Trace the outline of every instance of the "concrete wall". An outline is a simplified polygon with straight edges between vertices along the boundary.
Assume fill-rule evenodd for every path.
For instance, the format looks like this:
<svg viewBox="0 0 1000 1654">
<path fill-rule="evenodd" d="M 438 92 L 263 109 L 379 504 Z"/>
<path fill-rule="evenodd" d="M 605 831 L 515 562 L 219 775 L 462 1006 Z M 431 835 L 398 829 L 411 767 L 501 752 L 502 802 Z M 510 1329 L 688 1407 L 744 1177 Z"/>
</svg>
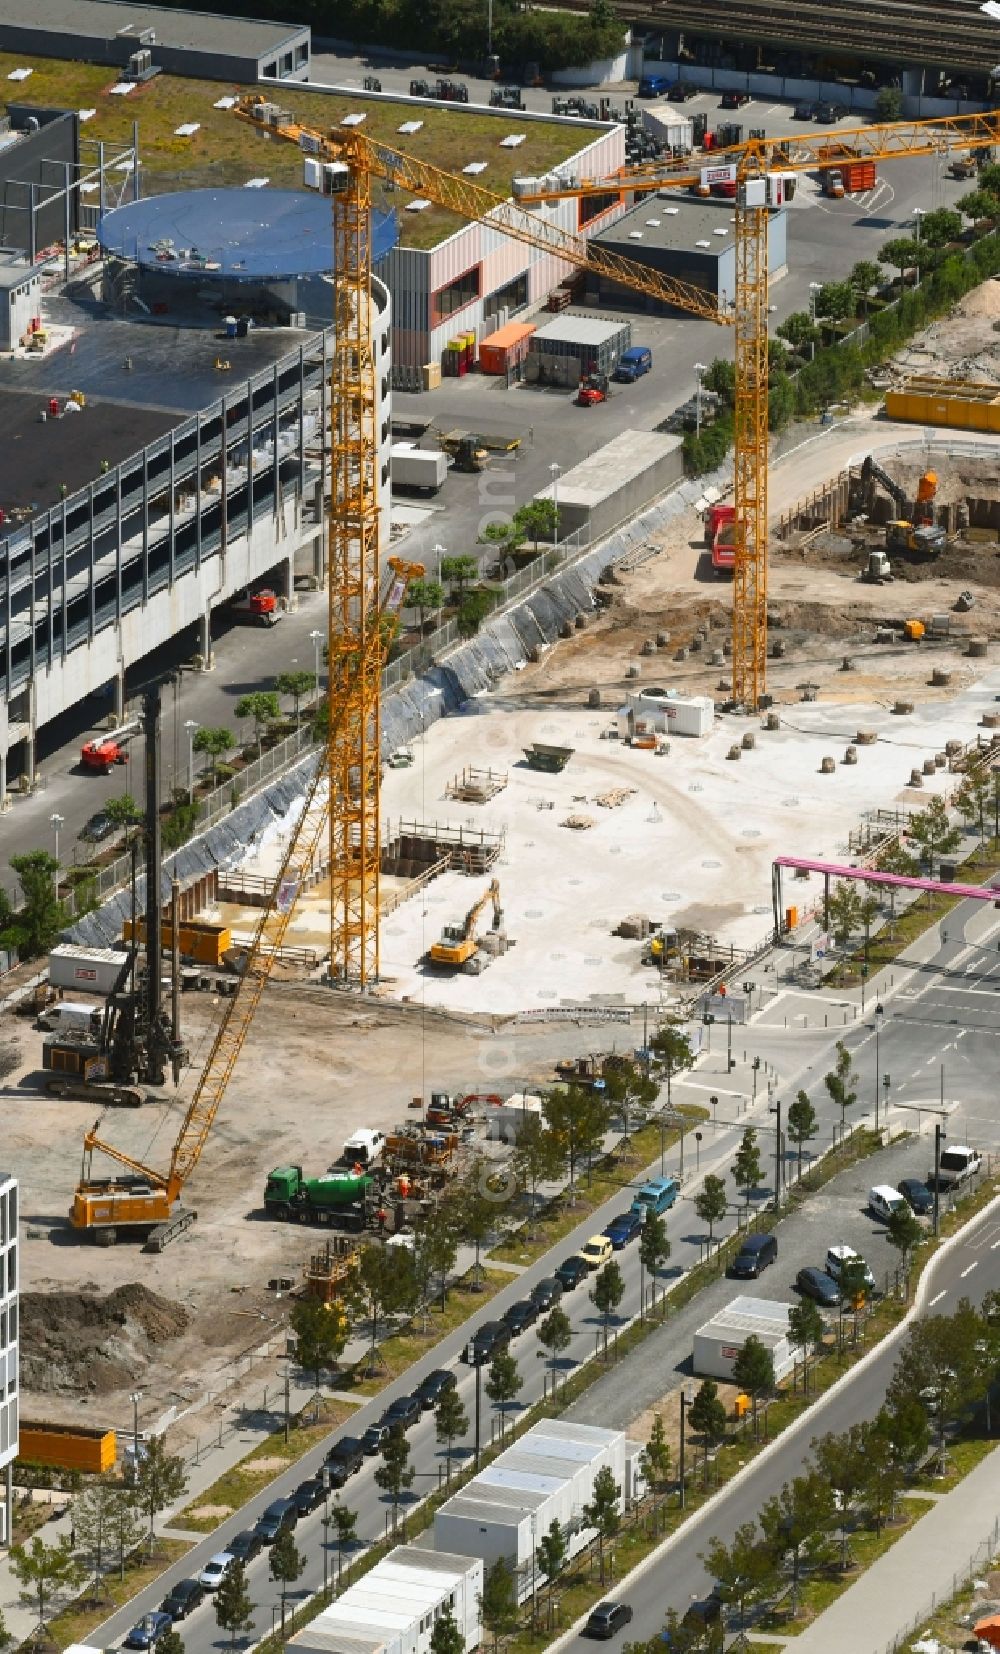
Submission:
<svg viewBox="0 0 1000 1654">
<path fill-rule="evenodd" d="M 876 108 L 877 92 L 874 88 L 847 86 L 836 81 L 716 68 L 672 61 L 646 59 L 642 71 L 695 81 L 702 89 L 720 92 L 727 90 L 749 91 L 752 97 L 762 100 L 785 99 L 805 102 L 828 101 L 841 104 L 863 117 L 869 116 Z M 981 103 L 925 96 L 919 89 L 923 79 L 922 71 L 906 71 L 904 75 L 903 114 L 914 119 L 978 112 L 984 107 Z M 743 122 L 745 127 L 754 124 L 751 111 L 719 112 L 718 119 L 731 118 Z"/>
</svg>

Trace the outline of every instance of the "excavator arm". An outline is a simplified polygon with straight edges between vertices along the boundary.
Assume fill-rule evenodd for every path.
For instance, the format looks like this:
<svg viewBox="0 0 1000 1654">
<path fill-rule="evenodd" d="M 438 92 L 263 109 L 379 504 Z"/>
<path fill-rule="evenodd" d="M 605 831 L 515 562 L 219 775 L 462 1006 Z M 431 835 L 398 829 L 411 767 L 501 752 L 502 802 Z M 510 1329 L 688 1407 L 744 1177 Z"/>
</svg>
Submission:
<svg viewBox="0 0 1000 1654">
<path fill-rule="evenodd" d="M 463 929 L 464 937 L 471 940 L 474 936 L 476 923 L 484 910 L 492 902 L 493 910 L 494 928 L 498 928 L 502 919 L 502 911 L 500 907 L 500 891 L 499 882 L 494 879 L 488 888 L 473 905 L 466 916 Z"/>
<path fill-rule="evenodd" d="M 161 1174 L 112 1145 L 105 1142 L 98 1135 L 99 1120 L 84 1137 L 84 1172 L 82 1181 L 86 1182 L 89 1178 L 92 1155 L 96 1149 L 137 1175 L 149 1181 L 152 1186 L 161 1189 L 166 1189 L 169 1181 Z"/>
</svg>

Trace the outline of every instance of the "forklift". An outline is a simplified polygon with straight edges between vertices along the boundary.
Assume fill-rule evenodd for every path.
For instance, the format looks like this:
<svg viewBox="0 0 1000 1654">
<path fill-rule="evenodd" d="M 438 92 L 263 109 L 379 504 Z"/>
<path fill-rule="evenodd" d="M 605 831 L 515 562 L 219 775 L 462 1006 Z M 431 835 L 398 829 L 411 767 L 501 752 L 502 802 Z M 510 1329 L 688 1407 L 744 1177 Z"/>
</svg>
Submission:
<svg viewBox="0 0 1000 1654">
<path fill-rule="evenodd" d="M 591 372 L 580 379 L 576 401 L 578 406 L 590 407 L 608 401 L 610 394 L 608 375 L 597 372 Z"/>
</svg>

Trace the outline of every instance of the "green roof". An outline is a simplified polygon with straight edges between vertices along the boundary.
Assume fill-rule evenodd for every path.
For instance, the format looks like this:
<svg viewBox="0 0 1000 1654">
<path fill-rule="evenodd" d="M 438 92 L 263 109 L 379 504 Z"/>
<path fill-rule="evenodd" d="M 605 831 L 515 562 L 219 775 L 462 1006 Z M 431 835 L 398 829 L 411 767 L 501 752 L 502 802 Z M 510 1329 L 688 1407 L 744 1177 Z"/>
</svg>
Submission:
<svg viewBox="0 0 1000 1654">
<path fill-rule="evenodd" d="M 0 52 L 0 81 L 18 67 L 31 67 L 31 77 L 10 87 L 11 102 L 97 111 L 81 128 L 82 138 L 130 144 L 133 121 L 138 121 L 145 192 L 243 184 L 250 176 L 266 176 L 275 187 L 303 187 L 302 154 L 292 145 L 267 139 L 229 111 L 213 108 L 218 99 L 248 90 L 223 83 L 161 74 L 140 86 L 130 97 L 109 96 L 110 88 L 122 78 L 112 67 Z M 567 161 L 603 129 L 591 123 L 526 120 L 521 112 L 468 110 L 462 106 L 392 101 L 362 93 L 322 94 L 293 83 L 260 86 L 258 91 L 289 109 L 298 122 L 323 128 L 337 127 L 346 114 L 366 112 L 365 131 L 459 175 L 469 163 L 486 162 L 475 181 L 503 196 L 510 194 L 513 175 L 538 176 Z M 457 214 L 433 207 L 419 213 L 399 212 L 401 246 L 423 248 L 435 246 L 464 222 Z M 523 131 L 526 141 L 514 150 L 499 147 L 502 137 Z M 197 121 L 200 129 L 190 138 L 175 136 L 177 126 Z M 400 134 L 397 128 L 410 119 L 423 121 L 418 134 Z M 401 209 L 408 198 L 396 192 L 387 202 Z"/>
</svg>

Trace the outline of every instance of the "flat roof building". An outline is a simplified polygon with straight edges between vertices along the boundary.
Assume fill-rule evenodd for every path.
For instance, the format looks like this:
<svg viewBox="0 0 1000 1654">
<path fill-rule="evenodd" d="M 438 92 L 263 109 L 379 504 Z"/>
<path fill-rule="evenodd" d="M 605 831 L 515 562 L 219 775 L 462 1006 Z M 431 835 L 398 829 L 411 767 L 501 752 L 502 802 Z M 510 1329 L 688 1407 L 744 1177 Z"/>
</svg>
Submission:
<svg viewBox="0 0 1000 1654">
<path fill-rule="evenodd" d="M 644 197 L 612 225 L 600 231 L 594 240 L 608 249 L 668 277 L 702 289 L 725 305 L 734 299 L 736 279 L 735 202 L 725 199 L 705 199 L 668 190 Z M 594 271 L 588 274 L 588 295 L 599 302 L 654 312 L 664 309 L 660 303 L 622 287 Z M 783 209 L 773 209 L 769 216 L 769 281 L 774 281 L 787 272 L 786 214 Z"/>
<path fill-rule="evenodd" d="M 683 474 L 683 445 L 681 437 L 654 431 L 626 430 L 571 468 L 534 497 L 557 503 L 560 540 L 579 532 L 587 544 L 607 535 L 616 525 L 646 507 L 654 498 L 680 480 Z"/>
<path fill-rule="evenodd" d="M 789 1338 L 788 1321 L 791 1305 L 782 1302 L 739 1296 L 695 1333 L 692 1365 L 694 1374 L 733 1381 L 733 1366 L 749 1336 L 754 1335 L 773 1355 L 775 1377 L 779 1380 L 792 1370 L 795 1358 Z"/>
<path fill-rule="evenodd" d="M 287 1644 L 297 1654 L 427 1654 L 434 1626 L 443 1613 L 450 1612 L 463 1638 L 466 1651 L 478 1647 L 482 1634 L 479 1603 L 484 1581 L 484 1566 L 478 1557 L 445 1553 L 414 1546 L 399 1546 L 352 1585 Z"/>
<path fill-rule="evenodd" d="M 153 68 L 194 77 L 254 83 L 261 78 L 287 81 L 308 79 L 311 51 L 311 32 L 308 26 L 133 3 L 129 0 L 4 0 L 0 21 L 0 49 L 52 57 L 65 57 L 126 68 L 133 53 L 146 46 L 151 52 Z"/>
<path fill-rule="evenodd" d="M 532 1559 L 537 1542 L 555 1520 L 559 1520 L 571 1558 L 595 1536 L 583 1518 L 584 1507 L 592 1500 L 595 1479 L 602 1468 L 611 1469 L 623 1505 L 639 1494 L 641 1445 L 627 1440 L 623 1432 L 559 1420 L 539 1422 L 438 1510 L 434 1524 L 434 1546 L 481 1558 L 487 1569 L 503 1557 L 515 1571 L 520 1598 L 531 1590 Z"/>
</svg>

